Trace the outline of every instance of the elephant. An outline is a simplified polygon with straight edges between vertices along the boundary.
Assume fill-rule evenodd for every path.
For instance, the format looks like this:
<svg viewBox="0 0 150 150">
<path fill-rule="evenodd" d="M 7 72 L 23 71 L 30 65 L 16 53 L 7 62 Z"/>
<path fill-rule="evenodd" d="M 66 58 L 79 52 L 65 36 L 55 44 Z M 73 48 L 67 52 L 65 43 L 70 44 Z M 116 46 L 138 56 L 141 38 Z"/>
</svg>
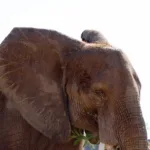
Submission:
<svg viewBox="0 0 150 150">
<path fill-rule="evenodd" d="M 54 30 L 26 27 L 14 27 L 0 45 L 0 78 L 1 100 L 0 118 L 1 122 L 0 127 L 0 149 L 13 150 L 21 149 L 24 150 L 36 149 L 41 150 L 79 150 L 83 148 L 82 143 L 74 147 L 71 138 L 72 129 L 76 128 L 90 132 L 97 137 L 103 143 L 114 146 L 119 145 L 121 150 L 148 150 L 147 139 L 147 134 L 144 120 L 140 104 L 140 99 L 141 83 L 139 78 L 129 59 L 121 49 L 115 48 L 108 43 L 102 44 L 98 32 L 95 32 L 88 42 L 86 42 L 86 36 L 85 41 L 80 41 Z"/>
</svg>

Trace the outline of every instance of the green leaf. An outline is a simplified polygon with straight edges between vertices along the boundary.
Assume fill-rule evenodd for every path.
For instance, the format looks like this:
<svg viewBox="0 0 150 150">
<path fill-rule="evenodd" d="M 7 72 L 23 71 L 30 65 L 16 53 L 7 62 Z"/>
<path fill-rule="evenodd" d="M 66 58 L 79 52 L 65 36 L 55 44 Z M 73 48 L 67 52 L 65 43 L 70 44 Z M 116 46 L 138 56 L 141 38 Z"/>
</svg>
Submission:
<svg viewBox="0 0 150 150">
<path fill-rule="evenodd" d="M 92 149 L 96 146 L 93 144 L 91 144 L 89 140 L 93 138 L 95 138 L 95 136 L 89 132 L 87 130 L 86 135 L 83 134 L 83 130 L 75 128 L 73 128 L 72 131 L 71 139 L 72 139 L 76 140 L 74 141 L 74 145 L 75 145 L 79 144 L 83 139 L 85 141 L 84 146 L 85 147 L 86 146 L 90 146 Z"/>
<path fill-rule="evenodd" d="M 77 139 L 74 143 L 74 145 L 76 145 L 80 143 L 81 139 Z"/>
</svg>

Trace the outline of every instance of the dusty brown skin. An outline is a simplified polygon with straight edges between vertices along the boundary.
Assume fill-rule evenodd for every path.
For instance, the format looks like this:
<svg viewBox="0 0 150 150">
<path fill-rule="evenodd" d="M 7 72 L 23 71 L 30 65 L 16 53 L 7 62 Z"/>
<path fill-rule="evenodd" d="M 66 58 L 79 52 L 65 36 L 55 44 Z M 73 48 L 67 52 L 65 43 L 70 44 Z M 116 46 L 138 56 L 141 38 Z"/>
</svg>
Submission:
<svg viewBox="0 0 150 150">
<path fill-rule="evenodd" d="M 0 49 L 0 89 L 5 98 L 1 98 L 0 133 L 1 138 L 0 145 L 0 149 L 23 149 L 21 150 L 38 149 L 59 150 L 58 143 L 69 150 L 73 150 L 73 148 L 68 148 L 70 144 L 68 140 L 71 134 L 71 125 L 75 127 L 90 131 L 95 134 L 99 134 L 101 142 L 113 145 L 120 145 L 122 150 L 147 150 L 147 136 L 144 122 L 139 102 L 141 85 L 137 75 L 129 61 L 122 51 L 114 48 L 108 45 L 104 46 L 96 42 L 90 44 L 72 39 L 62 34 L 55 31 L 49 30 L 30 28 L 14 28 L 2 43 Z M 76 147 L 77 150 L 81 148 Z M 51 147 L 56 146 L 56 148 Z"/>
</svg>

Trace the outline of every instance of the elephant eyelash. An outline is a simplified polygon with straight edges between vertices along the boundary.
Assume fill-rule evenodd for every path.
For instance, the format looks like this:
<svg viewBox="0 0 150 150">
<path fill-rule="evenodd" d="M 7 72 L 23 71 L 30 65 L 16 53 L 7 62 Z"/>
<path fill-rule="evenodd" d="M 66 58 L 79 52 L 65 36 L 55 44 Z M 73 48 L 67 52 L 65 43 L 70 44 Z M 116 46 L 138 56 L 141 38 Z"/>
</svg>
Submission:
<svg viewBox="0 0 150 150">
<path fill-rule="evenodd" d="M 105 93 L 103 90 L 94 90 L 94 92 L 93 90 L 94 94 L 102 99 L 105 99 L 106 98 L 106 94 Z"/>
<path fill-rule="evenodd" d="M 96 95 L 100 95 L 104 93 L 103 92 L 102 90 L 93 90 L 93 91 Z"/>
</svg>

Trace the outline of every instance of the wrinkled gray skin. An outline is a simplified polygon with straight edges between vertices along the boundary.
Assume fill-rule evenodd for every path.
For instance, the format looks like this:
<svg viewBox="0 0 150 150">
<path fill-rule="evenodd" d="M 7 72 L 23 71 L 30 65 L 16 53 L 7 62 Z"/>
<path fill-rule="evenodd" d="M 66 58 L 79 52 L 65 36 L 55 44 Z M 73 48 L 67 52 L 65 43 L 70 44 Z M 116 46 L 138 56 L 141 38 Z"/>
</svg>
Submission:
<svg viewBox="0 0 150 150">
<path fill-rule="evenodd" d="M 81 150 L 81 145 L 74 147 L 72 141 L 70 141 L 72 127 L 83 129 L 91 132 L 99 137 L 101 142 L 114 146 L 119 145 L 121 150 L 148 150 L 147 139 L 147 134 L 139 100 L 140 98 L 141 83 L 132 65 L 125 54 L 120 50 L 113 47 L 99 44 L 100 34 L 93 34 L 95 42 L 89 38 L 92 43 L 82 42 L 66 36 L 56 31 L 50 30 L 31 28 L 14 28 L 0 45 L 0 88 L 1 92 L 0 107 L 0 150 L 76 150 Z"/>
</svg>

